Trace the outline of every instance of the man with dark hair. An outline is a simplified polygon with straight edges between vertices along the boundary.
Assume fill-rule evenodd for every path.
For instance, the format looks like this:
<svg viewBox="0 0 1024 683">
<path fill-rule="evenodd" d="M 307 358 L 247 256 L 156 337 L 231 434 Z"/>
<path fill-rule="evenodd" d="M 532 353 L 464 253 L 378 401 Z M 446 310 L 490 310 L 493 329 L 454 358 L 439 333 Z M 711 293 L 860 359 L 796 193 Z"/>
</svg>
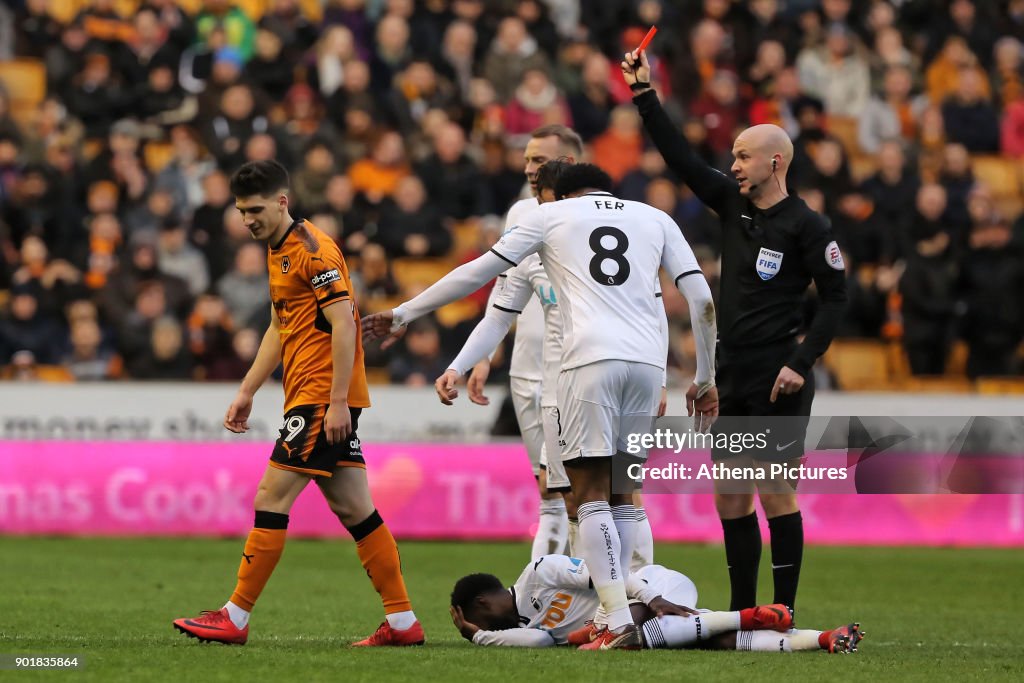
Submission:
<svg viewBox="0 0 1024 683">
<path fill-rule="evenodd" d="M 224 426 L 233 433 L 246 433 L 254 395 L 280 363 L 284 364 L 285 421 L 254 499 L 255 522 L 246 542 L 235 591 L 222 609 L 174 621 L 175 629 L 204 641 L 240 644 L 247 642 L 249 615 L 283 552 L 291 507 L 309 482 L 314 479 L 335 515 L 355 539 L 358 555 L 373 585 L 382 598 L 386 619 L 373 635 L 355 646 L 418 645 L 424 642 L 423 630 L 412 610 L 404 582 L 396 542 L 372 502 L 357 427 L 361 410 L 370 406 L 363 359 L 359 317 L 345 260 L 333 239 L 308 222 L 289 213 L 289 181 L 287 171 L 274 160 L 245 163 L 231 179 L 230 186 L 243 221 L 254 238 L 267 243 L 272 307 L 270 324 L 255 359 L 225 417 Z"/>
<path fill-rule="evenodd" d="M 561 200 L 572 194 L 588 188 L 603 192 L 610 192 L 613 185 L 611 177 L 601 168 L 592 164 L 582 163 L 568 166 L 559 176 L 554 187 L 555 200 Z"/>
<path fill-rule="evenodd" d="M 732 179 L 700 159 L 668 117 L 650 84 L 651 72 L 645 52 L 626 53 L 621 68 L 649 134 L 668 165 L 722 221 L 721 331 L 718 374 L 722 390 L 720 412 L 723 416 L 773 418 L 768 449 L 737 455 L 713 450 L 714 459 L 731 458 L 730 466 L 771 462 L 800 463 L 814 389 L 813 364 L 831 343 L 846 306 L 844 262 L 828 222 L 786 191 L 786 174 L 793 160 L 793 144 L 782 128 L 764 123 L 742 131 L 733 145 Z M 754 505 L 754 482 L 716 482 L 716 505 L 723 527 L 732 594 L 732 610 L 754 606 L 762 541 Z M 767 480 L 756 485 L 769 522 L 776 602 L 794 607 L 803 549 L 803 527 L 795 490 L 791 482 Z M 805 292 L 813 279 L 820 302 L 813 322 L 801 343 L 797 343 Z M 756 425 L 748 420 L 744 431 L 766 430 L 763 419 Z"/>
<path fill-rule="evenodd" d="M 585 560 L 551 554 L 528 564 L 512 587 L 506 589 L 496 575 L 473 573 L 458 580 L 452 592 L 450 612 L 455 626 L 466 639 L 480 646 L 546 647 L 564 644 L 586 646 L 594 636 L 585 626 L 591 620 L 604 623 L 608 615 L 599 608 L 600 601 Z M 804 650 L 823 650 L 833 653 L 855 652 L 863 634 L 857 622 L 826 631 L 793 629 L 792 611 L 782 605 L 768 605 L 727 612 L 697 610 L 697 588 L 687 576 L 659 565 L 648 565 L 625 577 L 626 589 L 631 602 L 630 610 L 641 632 L 644 647 L 651 649 L 695 648 L 785 652 Z"/>
<path fill-rule="evenodd" d="M 586 649 L 637 649 L 643 645 L 628 608 L 624 576 L 628 561 L 619 561 L 623 545 L 610 504 L 612 494 L 632 494 L 634 482 L 624 475 L 627 469 L 626 441 L 629 434 L 645 433 L 651 429 L 667 356 L 663 331 L 664 307 L 655 294 L 659 269 L 665 267 L 688 302 L 697 346 L 697 373 L 687 396 L 688 410 L 697 412 L 700 424 L 717 416 L 717 391 L 714 385 L 715 314 L 710 289 L 678 226 L 664 213 L 642 203 L 618 199 L 606 191 L 605 173 L 587 164 L 577 170 L 569 169 L 558 179 L 556 190 L 567 198 L 540 206 L 520 219 L 487 254 L 456 269 L 409 302 L 366 318 L 364 332 L 368 340 L 390 337 L 383 346 L 388 346 L 404 333 L 405 324 L 437 308 L 469 294 L 492 278 L 537 253 L 565 309 L 561 370 L 558 375 L 557 404 L 560 421 L 559 444 L 579 513 L 579 554 L 589 560 L 595 588 L 608 615 L 608 625 Z M 623 535 L 628 545 L 635 539 L 635 526 Z M 647 455 L 642 450 L 633 457 L 642 461 Z"/>
</svg>

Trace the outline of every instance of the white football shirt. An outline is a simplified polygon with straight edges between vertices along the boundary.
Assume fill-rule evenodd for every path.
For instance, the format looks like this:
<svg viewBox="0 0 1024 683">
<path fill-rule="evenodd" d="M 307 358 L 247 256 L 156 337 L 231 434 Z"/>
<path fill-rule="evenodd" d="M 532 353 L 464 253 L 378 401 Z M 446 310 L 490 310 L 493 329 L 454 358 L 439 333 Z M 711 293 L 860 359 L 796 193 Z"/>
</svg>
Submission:
<svg viewBox="0 0 1024 683">
<path fill-rule="evenodd" d="M 542 311 L 542 389 L 541 404 L 544 408 L 557 406 L 557 378 L 561 367 L 562 353 L 562 323 L 557 294 L 551 283 L 538 255 L 533 254 L 525 258 L 517 267 L 508 270 L 499 280 L 497 295 L 493 298 L 492 305 L 500 310 L 520 314 L 517 324 L 516 349 L 523 343 L 538 344 L 531 336 L 525 341 L 520 339 L 518 330 L 524 325 L 526 312 L 532 305 Z"/>
<path fill-rule="evenodd" d="M 529 254 L 538 253 L 558 296 L 562 322 L 563 353 L 561 371 L 604 360 L 622 360 L 646 363 L 664 369 L 666 360 L 663 330 L 664 307 L 660 297 L 655 297 L 658 269 L 663 267 L 676 282 L 681 276 L 701 272 L 695 256 L 677 226 L 667 214 L 643 203 L 619 199 L 607 192 L 598 192 L 542 205 L 517 220 L 514 226 L 504 234 L 491 251 L 512 264 L 521 263 Z"/>
<path fill-rule="evenodd" d="M 539 381 L 543 380 L 544 366 L 542 346 L 544 337 L 545 313 L 540 302 L 531 300 L 524 305 L 517 320 L 509 371 L 510 377 Z M 540 204 L 536 198 L 531 197 L 518 201 L 510 207 L 505 219 L 505 232 L 515 225 L 522 216 L 537 208 Z"/>
<path fill-rule="evenodd" d="M 568 634 L 584 625 L 586 621 L 593 619 L 600 602 L 597 593 L 591 585 L 590 576 L 583 559 L 561 555 L 546 555 L 528 564 L 511 589 L 523 627 L 547 631 L 556 644 L 564 644 Z"/>
</svg>

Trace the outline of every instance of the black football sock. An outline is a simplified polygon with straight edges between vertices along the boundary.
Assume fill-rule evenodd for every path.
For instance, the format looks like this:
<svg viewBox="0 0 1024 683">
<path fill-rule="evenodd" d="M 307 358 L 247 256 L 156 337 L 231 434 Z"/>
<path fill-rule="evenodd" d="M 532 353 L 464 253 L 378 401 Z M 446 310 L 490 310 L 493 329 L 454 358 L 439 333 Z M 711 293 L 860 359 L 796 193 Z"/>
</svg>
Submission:
<svg viewBox="0 0 1024 683">
<path fill-rule="evenodd" d="M 804 542 L 803 526 L 801 513 L 798 511 L 768 520 L 770 530 L 772 563 L 774 583 L 774 603 L 780 603 L 794 608 L 800 572 Z"/>
<path fill-rule="evenodd" d="M 756 513 L 752 513 L 741 518 L 721 520 L 723 528 L 727 562 L 729 571 L 731 590 L 730 611 L 736 611 L 755 606 L 759 565 L 762 547 L 759 525 Z"/>
</svg>

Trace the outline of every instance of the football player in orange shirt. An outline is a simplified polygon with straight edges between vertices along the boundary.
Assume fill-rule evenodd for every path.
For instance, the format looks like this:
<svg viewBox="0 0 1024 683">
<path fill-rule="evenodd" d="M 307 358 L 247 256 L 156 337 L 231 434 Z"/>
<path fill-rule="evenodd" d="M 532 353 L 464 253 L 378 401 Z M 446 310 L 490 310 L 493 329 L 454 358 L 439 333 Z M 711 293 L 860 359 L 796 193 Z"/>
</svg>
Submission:
<svg viewBox="0 0 1024 683">
<path fill-rule="evenodd" d="M 175 629 L 201 640 L 243 645 L 247 640 L 249 615 L 282 554 L 291 506 L 310 480 L 315 480 L 332 510 L 356 541 L 359 557 L 373 585 L 382 598 L 386 618 L 375 633 L 355 646 L 418 645 L 424 643 L 424 631 L 413 613 L 404 582 L 396 541 L 376 510 L 369 489 L 357 428 L 361 410 L 370 406 L 364 366 L 359 317 L 346 263 L 336 243 L 311 223 L 289 215 L 288 172 L 274 160 L 246 163 L 231 178 L 231 189 L 244 222 L 254 238 L 267 243 L 273 318 L 255 359 L 224 419 L 225 428 L 236 433 L 246 432 L 254 395 L 282 361 L 285 397 L 284 424 L 255 497 L 255 524 L 247 539 L 238 572 L 238 583 L 229 601 L 220 610 L 203 612 L 199 617 L 174 620 Z"/>
</svg>

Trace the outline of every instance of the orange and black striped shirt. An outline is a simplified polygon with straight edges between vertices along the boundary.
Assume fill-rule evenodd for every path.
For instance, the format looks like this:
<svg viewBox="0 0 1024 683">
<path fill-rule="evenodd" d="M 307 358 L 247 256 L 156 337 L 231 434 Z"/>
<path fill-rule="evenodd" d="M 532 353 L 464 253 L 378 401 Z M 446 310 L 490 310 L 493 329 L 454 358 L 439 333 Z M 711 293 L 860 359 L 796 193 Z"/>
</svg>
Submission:
<svg viewBox="0 0 1024 683">
<path fill-rule="evenodd" d="M 349 301 L 356 328 L 354 365 L 348 392 L 348 405 L 355 408 L 368 408 L 370 404 L 363 354 L 360 319 L 346 263 L 337 244 L 327 235 L 307 221 L 296 219 L 281 240 L 267 251 L 271 299 L 279 320 L 284 372 L 285 412 L 298 405 L 329 404 L 332 380 L 331 326 L 323 312 L 323 307 L 334 302 Z"/>
</svg>

